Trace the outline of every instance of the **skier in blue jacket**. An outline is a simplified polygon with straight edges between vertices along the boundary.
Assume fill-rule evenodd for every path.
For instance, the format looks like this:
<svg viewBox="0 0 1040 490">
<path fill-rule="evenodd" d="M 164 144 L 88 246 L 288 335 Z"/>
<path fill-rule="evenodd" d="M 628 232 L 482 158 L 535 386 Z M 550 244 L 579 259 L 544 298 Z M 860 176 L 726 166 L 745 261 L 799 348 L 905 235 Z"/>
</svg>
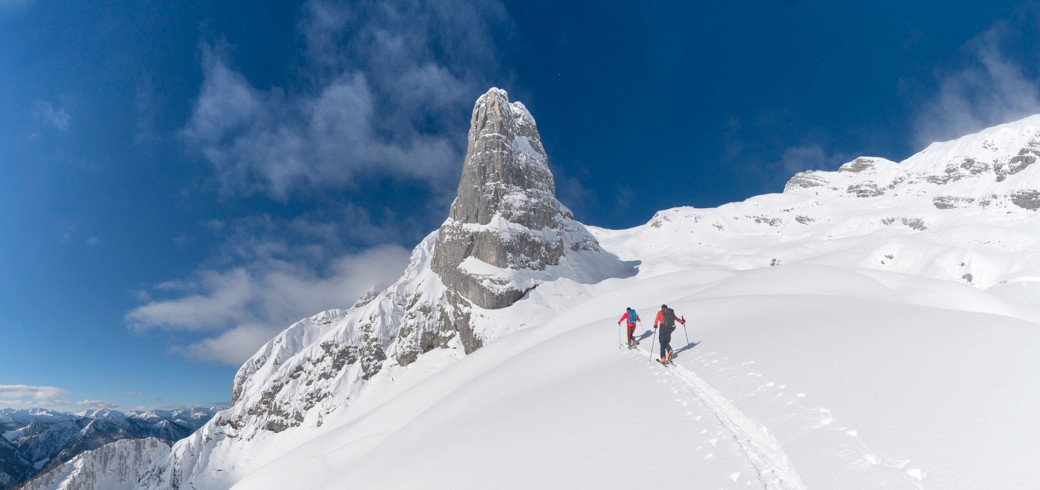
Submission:
<svg viewBox="0 0 1040 490">
<path fill-rule="evenodd" d="M 627 345 L 630 348 L 635 347 L 637 343 L 634 337 L 634 332 L 636 328 L 636 322 L 640 320 L 635 310 L 630 307 L 628 307 L 622 317 L 619 319 L 618 324 L 620 325 L 622 321 L 627 320 L 627 335 L 628 340 Z"/>
</svg>

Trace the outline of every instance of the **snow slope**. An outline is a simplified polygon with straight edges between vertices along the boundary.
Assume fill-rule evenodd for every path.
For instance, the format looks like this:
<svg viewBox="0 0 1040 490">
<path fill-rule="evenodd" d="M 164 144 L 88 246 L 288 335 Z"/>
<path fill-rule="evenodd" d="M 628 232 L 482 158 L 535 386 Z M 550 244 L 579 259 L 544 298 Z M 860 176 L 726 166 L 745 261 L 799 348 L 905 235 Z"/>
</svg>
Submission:
<svg viewBox="0 0 1040 490">
<path fill-rule="evenodd" d="M 546 284 L 509 309 L 512 319 L 540 319 L 472 354 L 433 371 L 424 361 L 371 389 L 388 393 L 370 408 L 355 407 L 315 437 L 241 479 L 234 488 L 497 488 L 568 487 L 643 488 L 665 484 L 694 488 L 1027 488 L 1040 485 L 1032 466 L 1040 425 L 1034 415 L 1040 408 L 1040 315 L 1036 285 L 1040 275 L 1040 221 L 1027 196 L 1040 187 L 1036 166 L 1030 166 L 1040 127 L 1036 117 L 928 148 L 902 164 L 874 158 L 857 159 L 836 172 L 814 172 L 796 175 L 783 194 L 766 195 L 712 209 L 679 208 L 660 212 L 646 225 L 629 230 L 592 229 L 604 249 L 624 260 L 641 260 L 638 276 L 581 286 L 564 280 Z M 691 320 L 674 334 L 678 365 L 666 369 L 649 359 L 653 335 L 648 320 L 663 301 Z M 626 305 L 642 313 L 644 337 L 639 351 L 619 350 L 615 323 Z M 390 394 L 390 385 L 403 382 L 412 388 Z"/>
<path fill-rule="evenodd" d="M 589 229 L 610 261 L 562 259 L 560 264 L 582 273 L 546 278 L 510 307 L 444 306 L 453 294 L 430 268 L 437 232 L 418 245 L 400 282 L 346 310 L 331 310 L 295 324 L 265 346 L 238 372 L 233 406 L 157 461 L 139 483 L 141 488 L 611 488 L 678 486 L 685 488 L 869 489 L 882 488 L 1040 488 L 1033 441 L 1040 440 L 1040 309 L 1040 165 L 1040 117 L 1036 116 L 930 147 L 901 163 L 861 157 L 832 172 L 804 172 L 793 177 L 782 194 L 765 195 L 711 209 L 679 208 L 658 212 L 647 224 L 627 230 Z M 657 365 L 651 318 L 664 302 L 689 321 L 671 337 L 678 356 L 673 367 Z M 617 319 L 628 305 L 643 315 L 639 350 L 621 349 Z M 484 342 L 475 352 L 442 327 L 464 317 Z M 591 282 L 617 260 L 638 267 L 638 274 Z M 448 332 L 439 345 L 423 332 Z"/>
<path fill-rule="evenodd" d="M 994 312 L 1005 304 L 971 287 L 891 273 L 795 264 L 734 274 L 711 270 L 678 272 L 624 284 L 595 295 L 545 324 L 509 336 L 465 358 L 377 408 L 344 423 L 280 458 L 233 488 L 489 488 L 574 487 L 643 488 L 665 481 L 691 488 L 1004 488 L 1026 488 L 1038 481 L 1030 464 L 1040 429 L 1035 418 L 1040 399 L 1034 388 L 1040 376 L 1040 330 L 1034 321 Z M 613 313 L 629 303 L 649 317 L 658 301 L 665 301 L 689 320 L 690 345 L 680 327 L 672 339 L 679 356 L 674 368 L 659 367 L 644 351 L 618 350 Z M 945 290 L 944 300 L 914 298 L 915 291 Z M 644 338 L 641 348 L 648 352 L 652 339 Z"/>
</svg>

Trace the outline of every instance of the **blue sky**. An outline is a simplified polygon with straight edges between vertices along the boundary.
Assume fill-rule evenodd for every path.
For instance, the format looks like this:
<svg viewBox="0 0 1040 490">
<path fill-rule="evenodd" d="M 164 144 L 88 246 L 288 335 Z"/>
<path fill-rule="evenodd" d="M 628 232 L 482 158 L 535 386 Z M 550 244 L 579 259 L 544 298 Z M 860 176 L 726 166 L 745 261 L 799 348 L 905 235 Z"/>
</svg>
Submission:
<svg viewBox="0 0 1040 490">
<path fill-rule="evenodd" d="M 770 1 L 752 2 L 413 2 L 238 2 L 185 0 L 179 2 L 0 0 L 0 407 L 113 408 L 172 406 L 227 402 L 236 367 L 265 340 L 298 319 L 331 307 L 348 307 L 366 288 L 389 283 L 402 272 L 409 250 L 445 218 L 458 181 L 472 104 L 489 86 L 503 87 L 535 115 L 557 184 L 558 196 L 585 223 L 618 229 L 643 224 L 658 210 L 681 205 L 708 207 L 782 189 L 784 181 L 801 169 L 832 169 L 862 154 L 901 160 L 932 142 L 1040 112 L 1040 8 L 1034 3 L 975 1 L 851 2 Z"/>
</svg>

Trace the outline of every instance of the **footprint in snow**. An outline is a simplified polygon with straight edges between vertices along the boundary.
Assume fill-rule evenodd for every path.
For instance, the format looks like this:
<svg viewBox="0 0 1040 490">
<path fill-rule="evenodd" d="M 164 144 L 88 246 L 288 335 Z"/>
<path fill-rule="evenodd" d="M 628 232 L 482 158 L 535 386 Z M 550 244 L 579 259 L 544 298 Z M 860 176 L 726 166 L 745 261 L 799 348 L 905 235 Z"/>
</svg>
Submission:
<svg viewBox="0 0 1040 490">
<path fill-rule="evenodd" d="M 820 408 L 815 410 L 820 414 L 820 418 L 815 428 L 819 428 L 827 426 L 832 424 L 834 420 L 831 414 L 831 410 L 826 408 Z M 854 436 L 856 434 L 848 434 Z"/>
<path fill-rule="evenodd" d="M 920 481 L 924 480 L 926 476 L 925 472 L 919 469 L 909 469 L 911 470 L 906 470 L 906 474 L 911 477 L 916 479 L 916 480 Z"/>
</svg>

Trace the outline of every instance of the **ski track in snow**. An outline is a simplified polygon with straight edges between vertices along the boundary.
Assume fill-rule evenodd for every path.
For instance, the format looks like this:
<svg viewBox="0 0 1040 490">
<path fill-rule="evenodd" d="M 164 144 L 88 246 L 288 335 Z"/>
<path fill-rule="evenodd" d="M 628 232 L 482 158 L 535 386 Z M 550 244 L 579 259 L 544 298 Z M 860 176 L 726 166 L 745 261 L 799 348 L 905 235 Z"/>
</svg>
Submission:
<svg viewBox="0 0 1040 490">
<path fill-rule="evenodd" d="M 759 478 L 766 489 L 792 490 L 803 490 L 807 489 L 780 444 L 767 430 L 745 415 L 717 391 L 696 374 L 680 365 L 674 363 L 669 366 L 655 366 L 665 371 L 678 380 L 714 414 L 721 424 L 732 436 L 753 467 L 757 470 Z M 638 353 L 649 354 L 641 348 L 630 351 L 633 356 L 640 357 Z"/>
<path fill-rule="evenodd" d="M 892 478 L 878 483 L 876 487 L 893 485 L 896 478 L 907 483 L 915 489 L 923 490 L 927 472 L 911 465 L 911 460 L 892 456 L 886 456 L 870 448 L 859 436 L 859 430 L 838 423 L 829 408 L 807 406 L 801 402 L 808 394 L 800 392 L 785 396 L 781 391 L 787 387 L 769 380 L 760 372 L 746 371 L 756 361 L 744 361 L 738 366 L 717 368 L 722 372 L 733 371 L 738 377 L 737 370 L 745 371 L 744 377 L 758 380 L 747 395 L 752 396 L 773 391 L 772 396 L 777 399 L 786 398 L 787 404 L 795 407 L 816 419 L 814 423 L 805 427 L 805 431 L 826 429 L 832 431 L 832 439 L 840 438 L 842 446 L 847 448 L 841 455 L 854 460 L 841 462 L 849 468 L 884 467 L 894 472 Z M 702 352 L 696 357 L 706 364 L 716 364 L 720 359 L 710 359 L 718 354 L 712 351 L 706 360 Z M 728 360 L 728 356 L 721 359 Z"/>
</svg>

